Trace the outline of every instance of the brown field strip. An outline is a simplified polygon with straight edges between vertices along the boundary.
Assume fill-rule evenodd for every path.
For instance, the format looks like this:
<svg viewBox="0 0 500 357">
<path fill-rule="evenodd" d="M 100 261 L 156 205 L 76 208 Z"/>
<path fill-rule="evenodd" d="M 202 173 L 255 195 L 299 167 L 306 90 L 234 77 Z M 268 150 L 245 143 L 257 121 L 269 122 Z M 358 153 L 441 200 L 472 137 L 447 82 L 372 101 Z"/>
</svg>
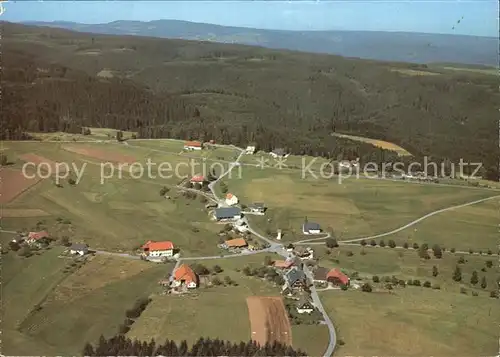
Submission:
<svg viewBox="0 0 500 357">
<path fill-rule="evenodd" d="M 70 152 L 94 158 L 105 162 L 126 163 L 131 164 L 137 161 L 134 157 L 127 155 L 117 153 L 109 152 L 93 148 L 86 146 L 79 147 L 73 146 L 64 146 L 63 149 Z"/>
<path fill-rule="evenodd" d="M 40 181 L 41 179 L 37 177 L 35 178 L 29 178 L 25 177 L 21 171 L 15 170 L 5 169 L 1 168 L 0 171 L 0 204 L 4 204 L 10 202 L 19 195 Z"/>
<path fill-rule="evenodd" d="M 27 217 L 37 217 L 50 216 L 50 214 L 45 211 L 41 209 L 0 209 L 0 216 L 6 218 Z"/>
<path fill-rule="evenodd" d="M 274 341 L 291 346 L 292 342 L 291 327 L 286 310 L 281 297 L 266 297 L 252 296 L 247 298 L 247 304 L 249 312 L 249 316 L 251 327 L 251 339 L 258 343 L 263 346 L 266 342 L 273 343 Z"/>
</svg>

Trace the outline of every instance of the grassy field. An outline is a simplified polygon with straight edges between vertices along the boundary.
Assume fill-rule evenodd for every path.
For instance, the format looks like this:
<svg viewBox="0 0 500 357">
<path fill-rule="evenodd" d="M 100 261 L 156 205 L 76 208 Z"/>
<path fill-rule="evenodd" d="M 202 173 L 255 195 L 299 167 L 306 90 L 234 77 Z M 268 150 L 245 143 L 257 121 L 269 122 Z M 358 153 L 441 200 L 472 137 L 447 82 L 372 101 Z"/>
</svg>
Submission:
<svg viewBox="0 0 500 357">
<path fill-rule="evenodd" d="M 131 172 L 123 170 L 121 174 L 116 168 L 112 174 L 107 165 L 103 171 L 106 176 L 101 176 L 100 160 L 63 150 L 65 144 L 53 143 L 29 143 L 9 142 L 7 152 L 10 161 L 15 161 L 13 167 L 21 168 L 23 162 L 15 159 L 18 154 L 34 152 L 48 159 L 74 164 L 80 171 L 85 164 L 84 174 L 78 184 L 71 186 L 64 180 L 61 187 L 57 187 L 51 180 L 46 180 L 20 196 L 4 207 L 10 209 L 41 209 L 52 216 L 43 218 L 48 226 L 53 226 L 58 218 L 70 221 L 74 232 L 69 237 L 74 241 L 84 241 L 97 249 L 120 250 L 130 250 L 147 240 L 172 240 L 181 250 L 183 255 L 213 254 L 218 252 L 216 245 L 218 241 L 216 234 L 221 227 L 210 223 L 201 198 L 189 199 L 183 196 L 173 187 L 168 194 L 172 197 L 169 201 L 160 196 L 160 189 L 164 186 L 172 187 L 182 180 L 176 176 L 192 175 L 189 171 L 197 172 L 198 168 L 193 169 L 186 167 L 189 159 L 173 155 L 159 153 L 143 148 L 133 148 L 112 144 L 70 144 L 75 147 L 96 148 L 106 152 L 130 156 L 143 163 L 149 158 L 156 163 L 167 162 L 172 164 L 171 178 L 160 178 L 154 168 L 149 176 L 145 165 L 143 178 L 132 178 Z M 29 229 L 41 219 L 36 217 L 4 217 L 1 222 L 4 229 L 18 230 L 24 228 Z M 182 165 L 176 174 L 174 165 Z M 164 171 L 164 176 L 170 174 Z"/>
<path fill-rule="evenodd" d="M 54 248 L 38 256 L 27 258 L 20 258 L 11 252 L 4 256 L 3 317 L 4 330 L 3 353 L 7 355 L 64 354 L 72 355 L 80 353 L 86 341 L 95 342 L 102 333 L 106 336 L 114 335 L 125 318 L 125 311 L 132 306 L 137 298 L 147 296 L 157 288 L 157 281 L 168 273 L 172 266 L 150 264 L 140 261 L 133 261 L 107 256 L 97 256 L 74 272 L 64 272 L 63 268 L 71 263 L 71 259 L 56 257 L 62 249 Z M 33 310 L 38 303 L 41 308 Z"/>
<path fill-rule="evenodd" d="M 385 240 L 393 239 L 400 245 L 407 241 L 410 245 L 415 242 L 420 243 L 427 243 L 431 246 L 436 243 L 448 248 L 454 248 L 467 251 L 472 248 L 476 253 L 481 250 L 485 252 L 489 249 L 496 252 L 499 240 L 498 222 L 500 222 L 500 199 L 494 199 L 488 201 L 469 206 L 464 207 L 438 214 L 418 223 L 414 226 L 390 236 L 384 237 Z"/>
<path fill-rule="evenodd" d="M 493 196 L 491 191 L 449 186 L 449 187 L 365 179 L 346 179 L 339 184 L 337 180 L 301 178 L 300 173 L 290 174 L 273 171 L 271 176 L 270 171 L 244 167 L 241 179 L 235 177 L 228 181 L 228 189 L 237 195 L 244 204 L 259 201 L 265 202 L 269 209 L 264 217 L 252 216 L 252 221 L 262 230 L 269 229 L 274 232 L 278 227 L 284 230 L 284 240 L 296 240 L 305 238 L 301 235 L 301 226 L 305 219 L 319 223 L 324 230 L 332 230 L 338 239 L 346 239 L 386 232 L 403 225 L 432 211 L 486 197 Z M 491 235 L 484 238 L 494 249 L 496 242 Z M 453 237 L 449 237 L 444 241 L 448 243 Z M 437 237 L 435 243 L 441 243 Z M 470 235 L 475 232 L 471 228 Z M 458 241 L 455 248 L 459 248 Z"/>
<path fill-rule="evenodd" d="M 456 293 L 415 287 L 397 290 L 395 295 L 383 293 L 364 293 L 360 291 L 351 291 L 343 292 L 329 291 L 321 292 L 320 296 L 324 305 L 337 328 L 339 338 L 346 343 L 339 348 L 335 355 L 344 356 L 392 355 L 403 356 L 449 356 L 453 355 L 464 356 L 493 355 L 498 352 L 498 325 L 500 321 L 497 311 L 498 300 L 487 297 L 474 297 Z"/>
</svg>

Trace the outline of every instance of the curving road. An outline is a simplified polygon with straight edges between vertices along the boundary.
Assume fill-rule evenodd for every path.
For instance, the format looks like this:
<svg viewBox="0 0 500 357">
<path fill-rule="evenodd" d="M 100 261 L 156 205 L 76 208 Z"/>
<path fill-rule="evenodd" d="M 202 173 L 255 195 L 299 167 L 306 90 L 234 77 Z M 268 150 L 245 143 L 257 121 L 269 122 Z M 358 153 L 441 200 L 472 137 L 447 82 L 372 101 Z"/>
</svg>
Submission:
<svg viewBox="0 0 500 357">
<path fill-rule="evenodd" d="M 382 237 L 394 234 L 412 226 L 428 218 L 440 213 L 464 207 L 476 204 L 490 200 L 500 198 L 500 194 L 495 196 L 493 196 L 477 200 L 454 206 L 452 206 L 434 211 L 412 221 L 405 225 L 395 229 L 388 232 L 378 234 L 370 236 L 361 237 L 338 241 L 340 243 L 345 243 L 358 242 L 362 240 L 373 239 Z M 320 240 L 327 239 L 324 237 L 320 237 L 318 238 L 309 239 L 298 241 L 293 244 L 304 244 Z"/>
</svg>

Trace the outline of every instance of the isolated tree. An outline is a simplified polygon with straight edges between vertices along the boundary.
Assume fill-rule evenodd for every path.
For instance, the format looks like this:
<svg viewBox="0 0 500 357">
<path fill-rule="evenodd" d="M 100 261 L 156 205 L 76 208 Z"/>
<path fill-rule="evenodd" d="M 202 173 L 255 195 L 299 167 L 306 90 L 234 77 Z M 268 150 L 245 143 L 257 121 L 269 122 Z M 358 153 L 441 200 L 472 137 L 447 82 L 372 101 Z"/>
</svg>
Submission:
<svg viewBox="0 0 500 357">
<path fill-rule="evenodd" d="M 229 276 L 225 276 L 224 279 L 225 284 L 230 285 L 231 285 L 233 281 L 232 280 Z"/>
<path fill-rule="evenodd" d="M 372 246 L 376 246 L 377 244 L 375 240 L 373 238 L 370 242 L 371 247 Z"/>
<path fill-rule="evenodd" d="M 479 281 L 478 275 L 477 271 L 473 271 L 472 274 L 470 281 L 470 282 L 472 285 L 476 285 Z"/>
<path fill-rule="evenodd" d="M 486 289 L 487 285 L 488 285 L 487 282 L 486 278 L 484 275 L 481 280 L 481 285 L 480 285 L 482 289 Z"/>
<path fill-rule="evenodd" d="M 327 247 L 330 248 L 334 248 L 338 247 L 338 244 L 336 239 L 331 237 L 328 237 L 325 242 Z"/>
<path fill-rule="evenodd" d="M 432 249 L 433 251 L 434 257 L 438 258 L 438 259 L 442 258 L 443 251 L 439 245 L 435 244 Z"/>
<path fill-rule="evenodd" d="M 432 273 L 433 277 L 439 276 L 437 275 L 439 274 L 437 266 L 433 266 L 432 271 Z"/>
<path fill-rule="evenodd" d="M 455 269 L 452 277 L 454 281 L 459 282 L 462 280 L 462 273 L 460 267 L 457 265 Z"/>
</svg>

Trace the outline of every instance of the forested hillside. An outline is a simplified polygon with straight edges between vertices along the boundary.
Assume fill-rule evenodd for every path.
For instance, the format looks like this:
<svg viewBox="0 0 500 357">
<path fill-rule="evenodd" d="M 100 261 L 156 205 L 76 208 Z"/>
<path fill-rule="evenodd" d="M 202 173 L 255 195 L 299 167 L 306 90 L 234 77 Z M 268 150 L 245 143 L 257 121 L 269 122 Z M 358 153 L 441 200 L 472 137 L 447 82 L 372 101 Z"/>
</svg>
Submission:
<svg viewBox="0 0 500 357">
<path fill-rule="evenodd" d="M 436 160 L 483 162 L 491 179 L 498 176 L 497 108 L 498 104 L 497 77 L 488 75 L 397 63 L 384 63 L 333 56 L 271 50 L 255 47 L 139 37 L 84 34 L 57 29 L 41 28 L 3 23 L 3 112 L 2 121 L 4 138 L 22 138 L 25 131 L 80 130 L 80 126 L 99 126 L 138 131 L 141 137 L 170 137 L 198 139 L 211 139 L 243 146 L 254 140 L 264 149 L 284 147 L 295 153 L 350 158 L 361 155 L 363 161 L 395 158 L 394 154 L 376 149 L 370 145 L 333 137 L 332 131 L 355 134 L 391 141 L 404 147 L 419 159 L 426 155 Z"/>
</svg>

